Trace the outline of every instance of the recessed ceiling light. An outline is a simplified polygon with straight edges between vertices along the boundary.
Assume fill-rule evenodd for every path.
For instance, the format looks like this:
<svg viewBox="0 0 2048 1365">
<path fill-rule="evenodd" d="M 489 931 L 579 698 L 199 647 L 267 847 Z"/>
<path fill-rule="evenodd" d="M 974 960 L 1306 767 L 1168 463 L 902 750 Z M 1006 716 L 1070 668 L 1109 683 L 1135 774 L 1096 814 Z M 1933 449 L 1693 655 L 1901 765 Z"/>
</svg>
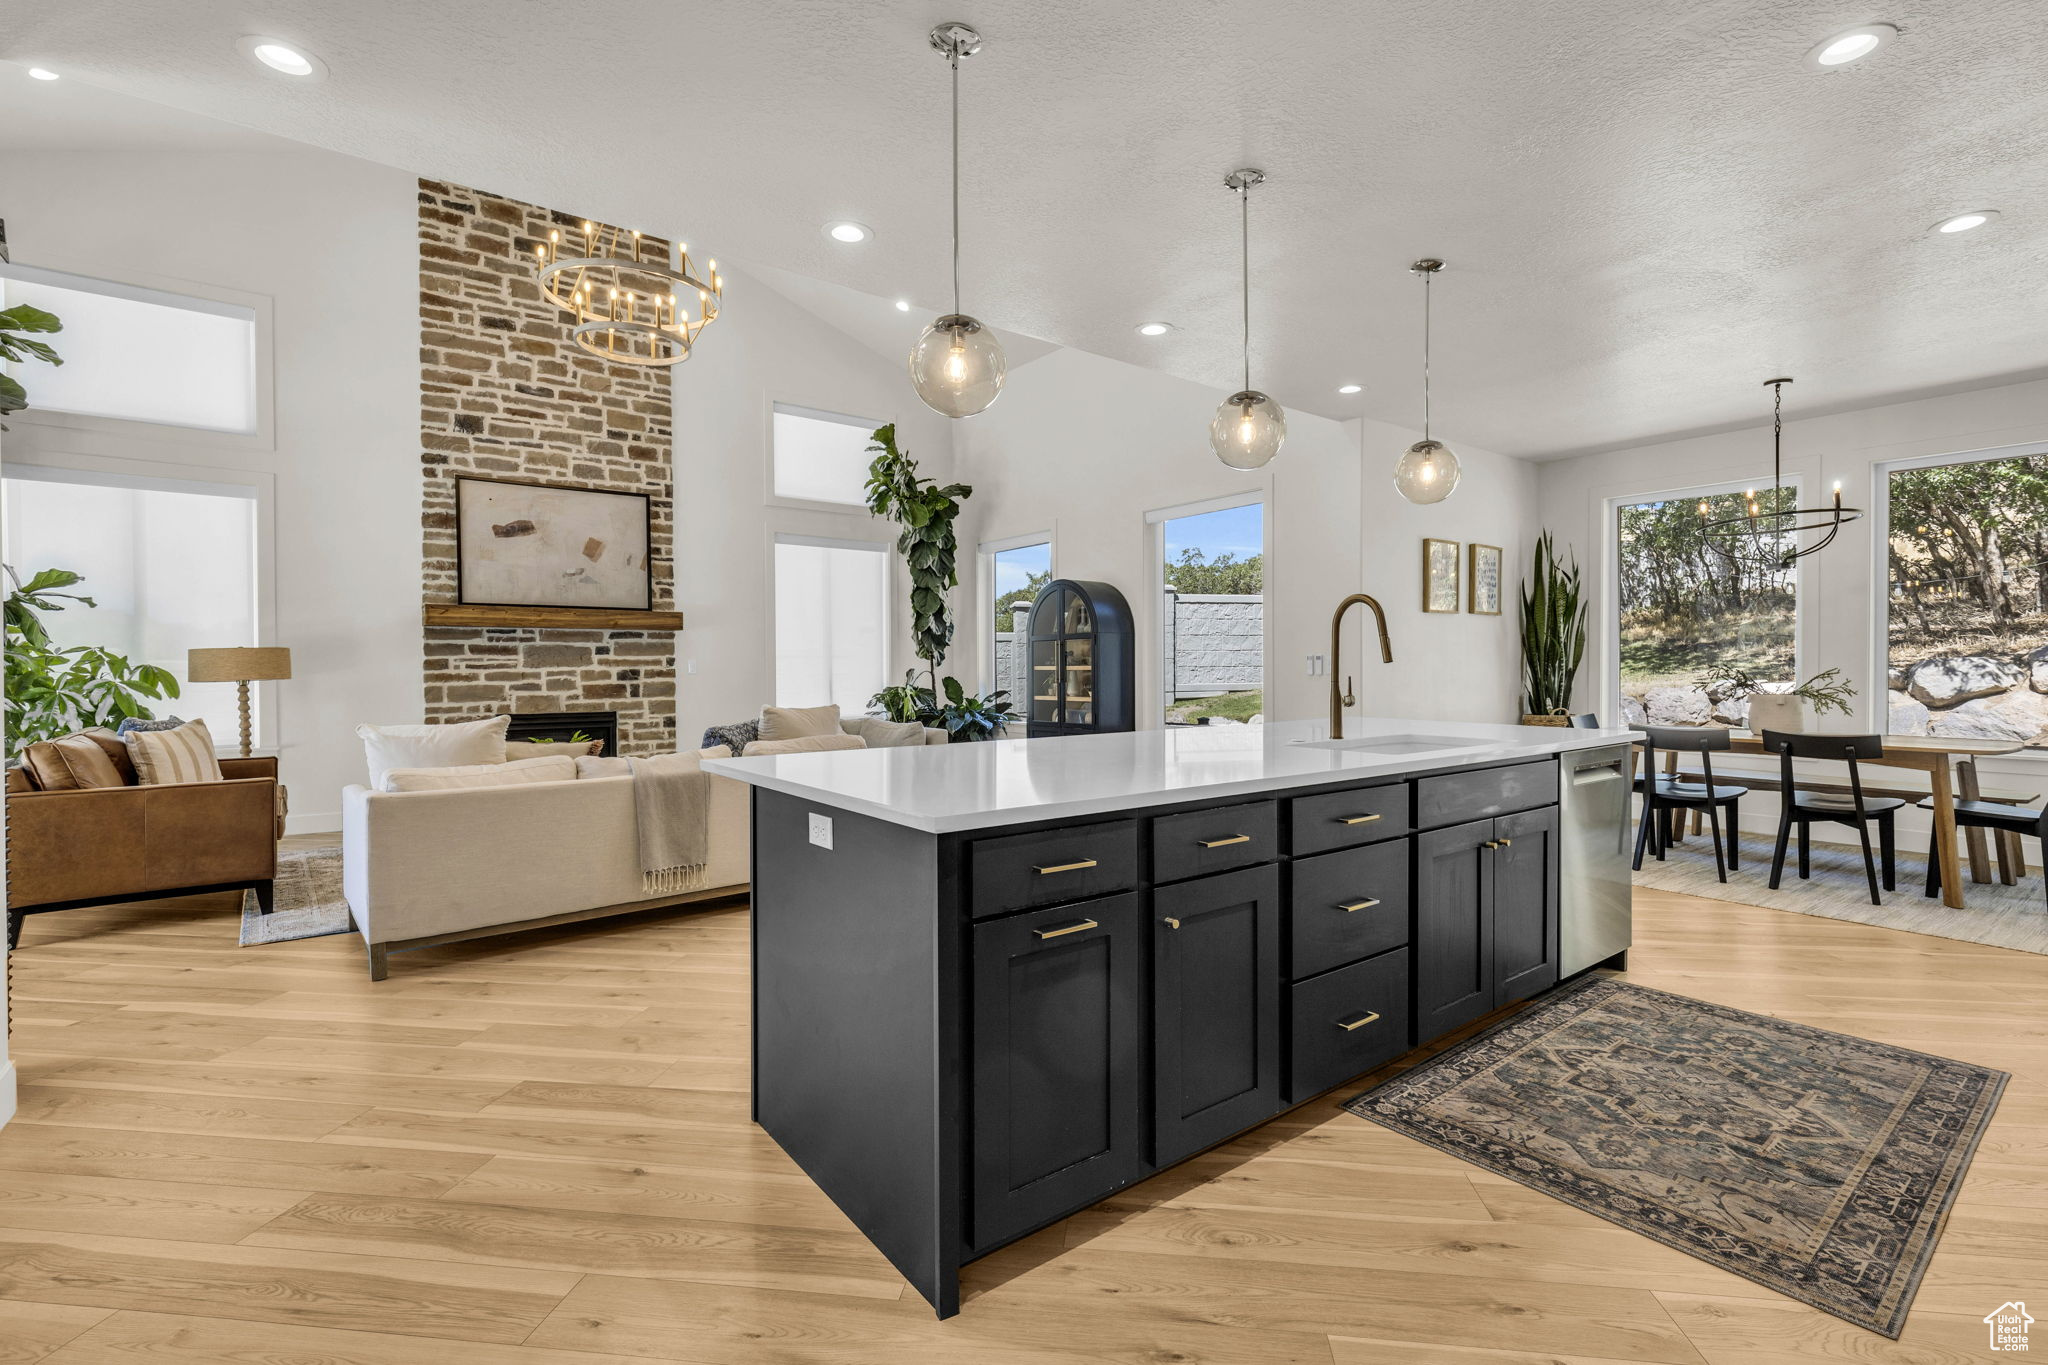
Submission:
<svg viewBox="0 0 2048 1365">
<path fill-rule="evenodd" d="M 1952 234 L 1964 232 L 1986 225 L 2000 216 L 1997 210 L 1986 209 L 1967 212 L 1947 219 L 1935 225 L 1932 231 L 1939 234 Z"/>
<path fill-rule="evenodd" d="M 908 300 L 900 299 L 895 302 L 895 309 L 900 312 L 909 312 L 911 306 Z"/>
<path fill-rule="evenodd" d="M 55 81 L 59 79 L 59 73 L 40 67 L 29 67 L 28 76 L 40 81 Z"/>
<path fill-rule="evenodd" d="M 323 80 L 327 74 L 326 64 L 318 57 L 297 46 L 275 38 L 258 35 L 245 35 L 236 41 L 236 49 L 245 57 L 269 70 L 298 79 Z"/>
<path fill-rule="evenodd" d="M 1898 36 L 1899 31 L 1894 25 L 1880 23 L 1853 28 L 1832 36 L 1808 51 L 1806 61 L 1810 67 L 1821 70 L 1838 69 L 1869 56 L 1885 43 Z"/>
<path fill-rule="evenodd" d="M 825 230 L 828 237 L 837 242 L 848 244 L 864 242 L 872 236 L 871 230 L 864 225 L 851 221 L 841 221 L 828 224 Z"/>
<path fill-rule="evenodd" d="M 1140 335 L 1151 337 L 1155 337 L 1163 335 L 1173 330 L 1172 325 L 1162 322 L 1148 322 L 1140 325 L 1136 329 Z"/>
<path fill-rule="evenodd" d="M 1356 383 L 1341 385 L 1336 392 L 1346 395 L 1355 394 L 1362 391 L 1362 386 Z"/>
</svg>

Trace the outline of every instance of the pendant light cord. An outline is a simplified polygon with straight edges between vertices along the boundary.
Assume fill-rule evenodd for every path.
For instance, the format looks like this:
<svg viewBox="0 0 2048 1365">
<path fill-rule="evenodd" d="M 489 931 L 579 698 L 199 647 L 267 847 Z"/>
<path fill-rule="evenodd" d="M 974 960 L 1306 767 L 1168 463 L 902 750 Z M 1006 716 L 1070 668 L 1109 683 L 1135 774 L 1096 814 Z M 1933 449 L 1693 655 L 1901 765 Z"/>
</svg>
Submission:
<svg viewBox="0 0 2048 1365">
<path fill-rule="evenodd" d="M 1774 396 L 1773 467 L 1773 485 L 1771 494 L 1774 504 L 1778 499 L 1778 490 L 1782 485 L 1781 447 L 1782 437 L 1782 381 L 1773 383 Z"/>
<path fill-rule="evenodd" d="M 952 250 L 953 314 L 960 314 L 960 179 L 959 156 L 960 133 L 959 92 L 959 53 L 955 50 L 949 53 L 952 94 Z"/>
<path fill-rule="evenodd" d="M 1239 191 L 1241 199 L 1241 274 L 1243 385 L 1245 391 L 1250 391 L 1249 366 L 1249 267 L 1248 244 L 1248 207 L 1251 184 L 1247 182 L 1241 185 Z"/>
<path fill-rule="evenodd" d="M 1424 442 L 1430 441 L 1431 391 L 1430 363 L 1431 345 L 1430 337 L 1432 272 L 1423 273 L 1425 289 L 1424 363 L 1425 401 Z"/>
</svg>

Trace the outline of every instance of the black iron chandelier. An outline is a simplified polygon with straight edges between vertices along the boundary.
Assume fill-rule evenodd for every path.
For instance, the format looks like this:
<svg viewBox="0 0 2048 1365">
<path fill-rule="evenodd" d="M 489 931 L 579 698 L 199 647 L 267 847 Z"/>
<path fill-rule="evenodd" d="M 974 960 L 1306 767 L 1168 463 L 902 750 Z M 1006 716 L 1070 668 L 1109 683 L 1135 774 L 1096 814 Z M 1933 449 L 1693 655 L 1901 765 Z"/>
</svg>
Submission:
<svg viewBox="0 0 2048 1365">
<path fill-rule="evenodd" d="M 1705 529 L 1711 544 L 1727 557 L 1736 558 L 1739 550 L 1767 537 L 1778 540 L 1784 547 L 1779 567 L 1788 569 L 1796 560 L 1826 548 L 1846 525 L 1861 518 L 1862 510 L 1843 506 L 1840 481 L 1835 482 L 1830 506 L 1764 511 L 1759 505 L 1754 490 L 1746 494 L 1746 510 L 1743 514 L 1709 521 Z M 1787 376 L 1764 381 L 1773 391 L 1773 466 L 1770 496 L 1775 504 L 1782 484 L 1782 387 L 1794 381 Z M 1801 546 L 1796 538 L 1809 532 L 1824 532 L 1816 542 Z M 1708 506 L 1702 499 L 1701 510 L 1705 512 Z"/>
</svg>

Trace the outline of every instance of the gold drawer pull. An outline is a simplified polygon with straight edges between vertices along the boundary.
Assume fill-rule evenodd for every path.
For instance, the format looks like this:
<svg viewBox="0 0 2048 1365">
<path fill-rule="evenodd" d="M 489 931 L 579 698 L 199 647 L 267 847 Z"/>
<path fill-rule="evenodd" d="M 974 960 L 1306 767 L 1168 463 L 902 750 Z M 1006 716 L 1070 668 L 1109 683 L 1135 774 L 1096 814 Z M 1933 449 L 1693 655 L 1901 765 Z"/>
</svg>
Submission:
<svg viewBox="0 0 2048 1365">
<path fill-rule="evenodd" d="M 1512 842 L 1511 838 L 1503 838 L 1498 841 L 1498 847 L 1505 848 L 1511 846 Z"/>
<path fill-rule="evenodd" d="M 1038 929 L 1034 931 L 1039 938 L 1043 940 L 1055 938 L 1069 934 L 1099 927 L 1097 921 L 1090 919 L 1082 919 L 1072 923 L 1053 928 Z"/>
<path fill-rule="evenodd" d="M 1384 817 L 1380 812 L 1339 818 L 1339 823 L 1349 826 L 1358 825 L 1378 821 Z"/>
<path fill-rule="evenodd" d="M 1098 860 L 1090 859 L 1085 859 L 1080 861 L 1048 866 L 1037 866 L 1033 869 L 1039 875 L 1046 875 L 1098 867 Z"/>
<path fill-rule="evenodd" d="M 1381 1018 L 1379 1012 L 1361 1011 L 1359 1014 L 1350 1018 L 1336 1021 L 1337 1026 L 1344 1031 L 1353 1031 Z"/>
<path fill-rule="evenodd" d="M 1378 906 L 1382 903 L 1379 898 L 1366 898 L 1361 900 L 1349 903 L 1340 903 L 1335 907 L 1344 912 L 1353 912 Z"/>
<path fill-rule="evenodd" d="M 1172 917 L 1165 917 L 1164 922 L 1168 927 L 1177 930 L 1182 927 L 1182 920 Z"/>
<path fill-rule="evenodd" d="M 1507 838 L 1501 839 L 1483 841 L 1481 848 L 1492 849 L 1511 847 L 1512 840 Z"/>
<path fill-rule="evenodd" d="M 1206 849 L 1210 849 L 1251 842 L 1252 836 L 1244 834 L 1238 834 L 1228 837 L 1211 840 L 1198 840 L 1199 845 Z"/>
</svg>

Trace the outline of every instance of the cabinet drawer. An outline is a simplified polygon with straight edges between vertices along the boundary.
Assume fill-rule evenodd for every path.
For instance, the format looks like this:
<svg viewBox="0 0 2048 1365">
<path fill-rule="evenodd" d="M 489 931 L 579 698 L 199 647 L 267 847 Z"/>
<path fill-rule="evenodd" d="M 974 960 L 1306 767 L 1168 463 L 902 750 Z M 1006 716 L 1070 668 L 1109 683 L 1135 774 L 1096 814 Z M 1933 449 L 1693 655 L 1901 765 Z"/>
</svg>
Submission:
<svg viewBox="0 0 2048 1365">
<path fill-rule="evenodd" d="M 1416 780 L 1416 828 L 1430 829 L 1553 804 L 1558 800 L 1558 764 L 1553 758 L 1538 762 L 1458 772 Z"/>
<path fill-rule="evenodd" d="M 1291 988 L 1292 1042 L 1288 1101 L 1299 1102 L 1403 1055 L 1411 1046 L 1408 949 L 1400 948 L 1297 984 Z"/>
<path fill-rule="evenodd" d="M 1296 798 L 1289 802 L 1290 852 L 1296 857 L 1371 843 L 1407 833 L 1410 828 L 1410 787 L 1405 781 L 1381 786 Z"/>
<path fill-rule="evenodd" d="M 1153 882 L 1166 883 L 1271 861 L 1279 854 L 1277 808 L 1274 801 L 1259 801 L 1155 818 L 1152 823 Z"/>
<path fill-rule="evenodd" d="M 1291 923 L 1291 976 L 1298 980 L 1408 943 L 1410 891 L 1409 841 L 1404 839 L 1297 860 L 1292 864 Z"/>
<path fill-rule="evenodd" d="M 974 841 L 969 853 L 972 916 L 977 919 L 1015 911 L 1132 889 L 1138 882 L 1138 834 L 1136 822 L 1127 820 Z"/>
</svg>

